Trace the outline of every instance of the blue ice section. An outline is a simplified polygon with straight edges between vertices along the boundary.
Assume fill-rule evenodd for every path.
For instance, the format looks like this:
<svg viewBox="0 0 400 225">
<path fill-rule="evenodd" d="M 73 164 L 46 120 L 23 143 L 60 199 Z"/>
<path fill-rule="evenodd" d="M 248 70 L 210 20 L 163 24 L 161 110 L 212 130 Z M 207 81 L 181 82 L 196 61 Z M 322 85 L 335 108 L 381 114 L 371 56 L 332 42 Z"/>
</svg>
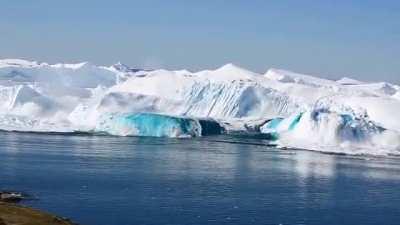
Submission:
<svg viewBox="0 0 400 225">
<path fill-rule="evenodd" d="M 348 125 L 346 124 L 351 124 L 354 120 L 352 116 L 347 114 L 343 114 L 339 115 L 341 116 L 343 123 L 343 124 Z"/>
<path fill-rule="evenodd" d="M 277 128 L 279 125 L 283 120 L 282 118 L 277 118 L 273 119 L 268 122 L 267 121 L 266 128 L 271 129 L 277 129 Z"/>
<path fill-rule="evenodd" d="M 293 130 L 300 121 L 303 115 L 303 113 L 301 113 L 296 116 L 295 117 L 289 126 L 288 130 Z"/>
<path fill-rule="evenodd" d="M 125 131 L 131 129 L 131 135 L 142 136 L 165 137 L 190 137 L 201 136 L 201 128 L 199 122 L 195 119 L 179 117 L 158 114 L 146 113 L 137 113 L 139 114 L 121 115 L 114 116 L 113 122 L 116 123 L 110 128 L 115 129 L 120 129 Z M 114 130 L 110 132 L 118 135 L 118 130 Z"/>
<path fill-rule="evenodd" d="M 357 120 L 354 119 L 351 115 L 345 114 L 341 114 L 340 116 L 342 120 L 342 123 L 339 130 L 340 131 L 339 134 L 343 137 L 351 137 L 352 139 L 360 141 L 366 138 L 367 136 L 366 130 L 363 130 L 362 127 Z"/>
<path fill-rule="evenodd" d="M 277 140 L 279 137 L 279 135 L 277 131 L 278 126 L 279 126 L 284 119 L 282 118 L 276 118 L 267 122 L 262 129 L 263 129 L 265 133 L 269 135 L 267 138 L 267 139 L 272 140 Z"/>
<path fill-rule="evenodd" d="M 269 121 L 261 128 L 261 132 L 267 134 L 269 134 L 271 138 L 269 139 L 275 140 L 279 139 L 279 131 L 277 130 L 283 130 L 290 131 L 294 129 L 297 126 L 301 119 L 303 115 L 303 113 L 299 113 L 298 115 L 285 119 L 281 118 L 275 118 Z"/>
<path fill-rule="evenodd" d="M 341 120 L 339 125 L 337 129 L 337 133 L 339 137 L 343 140 L 360 141 L 364 141 L 368 139 L 373 135 L 383 132 L 385 129 L 379 126 L 368 120 L 368 118 L 364 117 L 357 116 L 352 113 L 346 114 L 339 114 Z M 328 116 L 332 113 L 327 109 L 320 109 L 316 110 L 312 113 L 312 117 L 316 122 L 320 121 L 323 116 Z"/>
<path fill-rule="evenodd" d="M 350 137 L 354 140 L 358 141 L 362 141 L 370 137 L 370 135 L 380 133 L 384 131 L 385 129 L 372 123 L 373 122 L 367 122 L 359 118 L 355 118 L 354 116 L 347 114 L 341 114 L 342 123 L 340 127 L 340 131 L 339 134 L 343 137 Z"/>
<path fill-rule="evenodd" d="M 150 113 L 135 113 L 133 114 L 112 114 L 104 115 L 103 118 L 97 127 L 97 131 L 101 132 L 105 132 L 112 135 L 131 136 L 141 136 L 164 137 L 193 137 L 223 134 L 227 130 L 216 121 L 212 119 L 199 119 L 166 115 Z"/>
</svg>

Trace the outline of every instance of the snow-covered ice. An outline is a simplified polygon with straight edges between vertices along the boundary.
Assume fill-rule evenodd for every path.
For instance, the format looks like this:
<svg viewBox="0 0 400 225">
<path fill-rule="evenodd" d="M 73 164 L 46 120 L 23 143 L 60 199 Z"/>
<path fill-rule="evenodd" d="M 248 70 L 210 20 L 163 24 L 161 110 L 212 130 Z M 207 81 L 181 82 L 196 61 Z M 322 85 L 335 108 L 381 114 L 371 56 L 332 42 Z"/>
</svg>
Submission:
<svg viewBox="0 0 400 225">
<path fill-rule="evenodd" d="M 146 70 L 134 69 L 120 63 L 110 66 L 97 66 L 87 62 L 74 64 L 52 64 L 15 59 L 0 60 L 0 130 L 68 132 L 78 131 L 91 132 L 105 132 L 112 135 L 133 135 L 183 137 L 202 136 L 200 121 L 209 118 L 224 127 L 228 134 L 231 130 L 255 131 L 273 134 L 280 146 L 353 154 L 374 154 L 379 155 L 400 154 L 400 121 L 397 115 L 400 110 L 400 86 L 384 82 L 370 83 L 345 77 L 335 81 L 278 69 L 270 69 L 263 75 L 229 64 L 217 69 L 192 72 L 185 70 L 174 71 L 164 70 Z"/>
</svg>

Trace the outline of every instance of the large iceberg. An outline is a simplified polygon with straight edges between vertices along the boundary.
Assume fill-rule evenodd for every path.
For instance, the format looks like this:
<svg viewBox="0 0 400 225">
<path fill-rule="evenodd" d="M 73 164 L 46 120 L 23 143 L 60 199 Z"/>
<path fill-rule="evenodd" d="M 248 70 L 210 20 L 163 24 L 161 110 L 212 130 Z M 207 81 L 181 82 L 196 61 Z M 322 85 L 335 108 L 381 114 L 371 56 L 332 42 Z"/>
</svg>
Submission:
<svg viewBox="0 0 400 225">
<path fill-rule="evenodd" d="M 400 121 L 396 113 L 400 111 L 400 89 L 398 85 L 383 82 L 377 83 L 364 82 L 345 77 L 335 81 L 278 69 L 270 69 L 263 75 L 229 64 L 215 70 L 192 72 L 185 70 L 174 71 L 133 69 L 120 63 L 108 67 L 94 65 L 90 63 L 64 64 L 52 64 L 13 59 L 0 60 L 0 130 L 68 132 L 103 132 L 114 135 L 164 136 L 171 137 L 193 137 L 237 131 L 266 133 L 268 137 L 283 146 L 309 149 L 321 151 L 370 154 L 400 154 Z"/>
</svg>

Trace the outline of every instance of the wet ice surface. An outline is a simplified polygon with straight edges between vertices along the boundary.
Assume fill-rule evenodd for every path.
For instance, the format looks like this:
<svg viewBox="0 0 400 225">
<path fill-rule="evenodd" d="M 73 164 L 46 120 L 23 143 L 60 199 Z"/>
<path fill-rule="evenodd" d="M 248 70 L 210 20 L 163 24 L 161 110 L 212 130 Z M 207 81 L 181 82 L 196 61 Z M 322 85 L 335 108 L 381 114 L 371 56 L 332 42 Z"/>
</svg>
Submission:
<svg viewBox="0 0 400 225">
<path fill-rule="evenodd" d="M 400 158 L 382 158 L 363 156 L 332 155 L 315 152 L 295 150 L 280 150 L 267 146 L 269 142 L 254 138 L 218 136 L 203 138 L 181 139 L 120 137 L 100 136 L 77 136 L 0 132 L 0 188 L 21 191 L 36 196 L 38 200 L 24 202 L 28 205 L 68 217 L 79 223 L 89 225 L 160 224 L 297 224 L 395 224 L 400 218 L 400 193 L 398 189 L 400 182 Z"/>
</svg>

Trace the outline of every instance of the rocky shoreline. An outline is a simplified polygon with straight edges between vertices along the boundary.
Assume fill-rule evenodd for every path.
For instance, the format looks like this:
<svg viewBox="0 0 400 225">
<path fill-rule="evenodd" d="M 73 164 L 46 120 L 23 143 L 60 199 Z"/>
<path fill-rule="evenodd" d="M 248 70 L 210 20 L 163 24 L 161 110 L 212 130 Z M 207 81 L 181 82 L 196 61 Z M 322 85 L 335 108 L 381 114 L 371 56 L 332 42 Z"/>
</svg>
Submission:
<svg viewBox="0 0 400 225">
<path fill-rule="evenodd" d="M 22 193 L 14 192 L 0 192 L 0 225 L 77 225 L 69 220 L 70 219 L 60 217 L 44 212 L 17 204 L 20 201 L 24 199 L 24 195 Z"/>
</svg>

